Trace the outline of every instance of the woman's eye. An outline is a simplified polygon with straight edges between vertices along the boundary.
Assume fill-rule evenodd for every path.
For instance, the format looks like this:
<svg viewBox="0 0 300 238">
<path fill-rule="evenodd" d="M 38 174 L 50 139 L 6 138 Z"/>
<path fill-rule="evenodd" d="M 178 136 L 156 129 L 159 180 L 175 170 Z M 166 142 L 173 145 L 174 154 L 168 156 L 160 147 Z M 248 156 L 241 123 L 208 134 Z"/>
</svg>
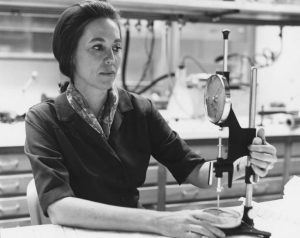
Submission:
<svg viewBox="0 0 300 238">
<path fill-rule="evenodd" d="M 117 46 L 113 46 L 112 50 L 115 52 L 118 52 L 122 50 L 122 47 L 118 45 Z"/>
<path fill-rule="evenodd" d="M 101 45 L 97 45 L 93 46 L 93 50 L 94 49 L 98 51 L 101 51 L 105 48 Z"/>
</svg>

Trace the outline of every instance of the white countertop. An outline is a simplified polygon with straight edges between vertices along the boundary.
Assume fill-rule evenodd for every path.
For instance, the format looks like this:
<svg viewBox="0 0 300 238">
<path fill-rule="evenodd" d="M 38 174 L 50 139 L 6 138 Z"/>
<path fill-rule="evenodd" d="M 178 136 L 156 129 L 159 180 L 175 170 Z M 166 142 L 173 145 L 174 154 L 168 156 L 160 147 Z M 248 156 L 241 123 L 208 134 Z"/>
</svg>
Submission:
<svg viewBox="0 0 300 238">
<path fill-rule="evenodd" d="M 173 119 L 168 119 L 169 124 L 173 130 L 174 130 L 184 139 L 202 139 L 216 138 L 220 135 L 219 127 L 211 123 L 204 119 L 181 119 L 177 120 Z M 8 124 L 0 123 L 0 147 L 9 146 L 23 146 L 25 141 L 25 126 L 24 122 L 17 122 L 12 124 Z M 292 129 L 284 124 L 275 124 L 271 125 L 264 126 L 266 132 L 266 136 L 281 136 L 296 135 L 300 135 L 300 127 L 296 129 Z M 228 137 L 228 128 L 224 128 L 221 134 L 223 138 Z M 240 121 L 241 126 L 244 127 L 245 123 L 241 119 Z"/>
<path fill-rule="evenodd" d="M 154 234 L 135 232 L 126 232 L 82 229 L 49 224 L 40 225 L 20 227 L 0 229 L 0 238 L 13 238 L 17 237 L 32 238 L 48 238 L 52 237 L 63 238 L 77 238 L 81 237 L 92 238 L 167 238 L 164 236 Z M 271 238 L 298 237 L 300 231 L 299 224 L 299 215 L 293 216 L 296 212 L 285 214 L 286 205 L 283 198 L 280 200 L 256 204 L 255 202 L 253 209 L 255 228 L 264 231 L 272 232 Z M 254 236 L 240 235 L 231 235 L 227 238 L 250 238 Z M 236 209 L 243 209 L 241 207 Z"/>
</svg>

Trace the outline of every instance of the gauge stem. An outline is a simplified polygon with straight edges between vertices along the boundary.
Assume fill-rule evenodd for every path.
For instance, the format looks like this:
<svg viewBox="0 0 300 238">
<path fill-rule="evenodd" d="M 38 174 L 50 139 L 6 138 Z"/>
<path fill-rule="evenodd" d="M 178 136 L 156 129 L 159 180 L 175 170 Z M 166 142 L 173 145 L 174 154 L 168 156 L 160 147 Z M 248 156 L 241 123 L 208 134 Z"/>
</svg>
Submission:
<svg viewBox="0 0 300 238">
<path fill-rule="evenodd" d="M 221 133 L 223 129 L 221 126 L 219 129 L 220 133 L 218 139 L 218 158 L 222 158 L 222 138 Z"/>
<path fill-rule="evenodd" d="M 224 41 L 224 47 L 223 51 L 224 49 L 223 62 L 223 71 L 226 72 L 228 71 L 228 38 L 230 31 L 228 29 L 224 29 L 222 32 Z"/>
<path fill-rule="evenodd" d="M 220 194 L 222 190 L 221 182 L 221 178 L 219 176 L 217 179 L 217 186 L 216 190 L 217 194 L 217 207 L 219 210 L 220 204 Z M 219 135 L 218 142 L 219 140 L 218 147 L 218 158 L 222 158 L 222 137 L 221 133 L 223 129 L 222 127 L 219 127 L 220 134 Z"/>
</svg>

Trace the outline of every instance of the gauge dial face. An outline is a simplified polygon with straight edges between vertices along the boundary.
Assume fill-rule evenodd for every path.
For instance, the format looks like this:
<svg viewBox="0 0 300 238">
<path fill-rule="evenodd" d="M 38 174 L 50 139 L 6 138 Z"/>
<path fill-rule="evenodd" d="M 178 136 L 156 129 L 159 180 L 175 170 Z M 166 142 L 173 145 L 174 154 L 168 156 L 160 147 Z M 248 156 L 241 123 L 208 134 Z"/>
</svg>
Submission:
<svg viewBox="0 0 300 238">
<path fill-rule="evenodd" d="M 205 96 L 205 107 L 207 115 L 210 121 L 215 124 L 219 124 L 223 122 L 227 119 L 230 110 L 231 104 L 230 97 L 229 86 L 225 77 L 220 75 L 212 75 L 208 80 L 206 85 Z"/>
</svg>

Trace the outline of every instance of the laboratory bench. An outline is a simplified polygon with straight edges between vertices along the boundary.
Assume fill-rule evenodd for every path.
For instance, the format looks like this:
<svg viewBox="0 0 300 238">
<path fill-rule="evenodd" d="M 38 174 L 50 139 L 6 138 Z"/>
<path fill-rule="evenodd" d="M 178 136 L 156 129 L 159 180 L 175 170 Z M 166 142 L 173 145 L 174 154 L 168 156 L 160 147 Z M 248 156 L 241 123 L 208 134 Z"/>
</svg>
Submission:
<svg viewBox="0 0 300 238">
<path fill-rule="evenodd" d="M 29 161 L 25 155 L 23 146 L 25 139 L 24 124 L 20 122 L 11 125 L 5 124 L 0 124 L 0 130 L 1 134 L 0 143 L 0 228 L 8 227 L 25 226 L 30 225 L 30 221 L 26 198 L 26 191 L 27 185 L 32 178 L 31 167 Z M 216 202 L 216 194 L 215 189 L 199 189 L 189 184 L 178 185 L 172 175 L 161 165 L 151 158 L 144 186 L 140 188 L 140 198 L 143 205 L 148 209 L 167 210 L 175 210 L 201 208 L 214 206 Z M 278 199 L 282 197 L 284 184 L 286 183 L 291 175 L 300 175 L 300 129 L 296 129 L 292 130 L 283 124 L 276 126 L 266 126 L 267 141 L 277 147 L 278 162 L 270 172 L 266 178 L 262 178 L 258 184 L 254 185 L 254 201 L 265 201 Z M 194 120 L 189 121 L 185 120 L 170 122 L 170 126 L 179 133 L 179 134 L 195 152 L 199 153 L 204 157 L 210 160 L 215 159 L 217 155 L 217 147 L 219 131 L 216 126 Z M 221 204 L 225 206 L 240 205 L 238 198 L 245 196 L 245 186 L 243 178 L 234 182 L 232 188 L 225 188 L 221 194 Z M 227 144 L 227 133 L 225 129 L 221 134 L 224 138 L 224 144 Z M 226 156 L 226 146 L 223 147 L 224 156 Z"/>
<path fill-rule="evenodd" d="M 293 237 L 298 237 L 300 230 L 299 215 L 295 209 L 290 211 L 291 206 L 296 207 L 297 200 L 291 201 L 286 197 L 280 200 L 258 203 L 253 203 L 254 223 L 254 228 L 264 231 L 270 232 L 272 238 Z M 91 230 L 72 227 L 68 227 L 50 224 L 44 224 L 42 225 L 37 225 L 31 226 L 0 229 L 0 238 L 13 238 L 17 237 L 32 238 L 47 238 L 51 237 L 64 238 L 71 238 L 80 237 L 91 238 L 95 237 L 100 238 L 133 238 L 137 237 L 142 238 L 165 238 L 165 236 L 150 233 L 132 232 L 113 231 L 103 230 Z M 254 236 L 240 235 L 236 235 L 232 236 L 228 235 L 227 238 L 249 238 Z M 231 208 L 239 211 L 243 207 L 241 206 Z M 298 187 L 299 183 L 294 180 L 293 185 Z M 289 214 L 287 217 L 286 211 L 289 210 Z M 291 186 L 290 182 L 289 186 Z"/>
</svg>

